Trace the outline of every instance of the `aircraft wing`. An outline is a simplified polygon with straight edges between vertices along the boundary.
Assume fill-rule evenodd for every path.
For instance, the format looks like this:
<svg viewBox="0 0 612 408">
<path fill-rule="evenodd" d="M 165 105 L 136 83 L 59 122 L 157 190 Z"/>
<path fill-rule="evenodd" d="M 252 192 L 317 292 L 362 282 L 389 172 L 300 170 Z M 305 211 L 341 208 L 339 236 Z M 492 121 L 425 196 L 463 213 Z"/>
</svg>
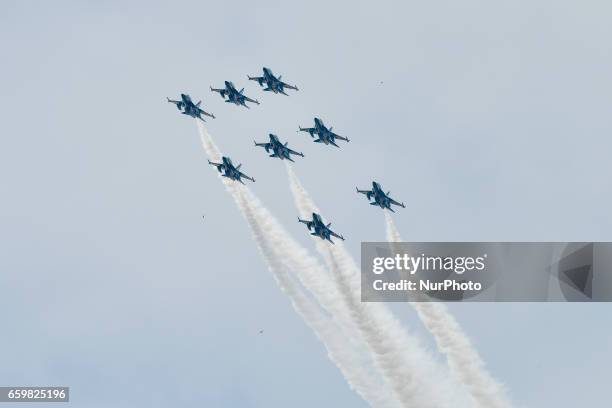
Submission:
<svg viewBox="0 0 612 408">
<path fill-rule="evenodd" d="M 208 162 L 209 164 L 214 166 L 218 168 L 225 165 L 222 164 L 224 163 L 218 163 L 212 162 L 209 160 Z"/>
<path fill-rule="evenodd" d="M 404 208 L 405 208 L 405 204 L 403 203 L 398 202 L 390 197 L 388 197 L 388 198 L 392 204 L 394 204 L 398 206 L 400 206 Z"/>
<path fill-rule="evenodd" d="M 205 111 L 200 108 L 198 108 L 199 115 L 200 114 L 202 114 L 206 116 L 210 117 L 214 119 L 215 118 L 214 114 L 209 113 Z"/>
<path fill-rule="evenodd" d="M 266 78 L 262 77 L 254 77 L 248 76 L 248 77 L 249 80 L 253 80 L 259 82 L 261 84 L 264 80 Z"/>
<path fill-rule="evenodd" d="M 299 90 L 297 86 L 292 85 L 282 82 L 284 88 L 295 90 Z"/>
<path fill-rule="evenodd" d="M 170 103 L 174 103 L 172 104 L 179 105 L 177 104 L 181 103 L 181 101 L 173 100 L 172 100 L 168 98 L 167 97 L 167 101 Z"/>
<path fill-rule="evenodd" d="M 344 137 L 332 132 L 330 132 L 333 136 L 335 138 L 349 142 L 349 139 L 345 137 Z"/>
<path fill-rule="evenodd" d="M 359 193 L 366 194 L 364 195 L 368 195 L 372 192 L 369 190 L 359 190 L 357 187 L 356 190 Z"/>
<path fill-rule="evenodd" d="M 339 239 L 344 240 L 344 237 L 334 232 L 330 229 L 328 227 L 328 231 L 330 234 L 331 235 Z"/>
<path fill-rule="evenodd" d="M 251 177 L 250 177 L 244 173 L 240 171 L 238 171 L 241 177 L 251 181 L 254 182 L 255 182 L 255 179 Z"/>
<path fill-rule="evenodd" d="M 222 97 L 224 97 L 226 92 L 226 90 L 225 89 L 221 89 L 213 88 L 211 85 L 210 89 L 212 92 L 216 92 L 220 93 Z"/>
<path fill-rule="evenodd" d="M 264 147 L 268 146 L 269 144 L 268 142 L 264 142 L 260 143 L 254 141 L 255 146 L 259 146 Z"/>
<path fill-rule="evenodd" d="M 285 147 L 289 153 L 301 156 L 303 157 L 304 156 L 303 153 L 295 151 L 285 146 Z"/>
<path fill-rule="evenodd" d="M 298 221 L 305 224 L 310 231 L 313 225 L 313 221 L 305 220 L 303 220 L 298 217 Z"/>
<path fill-rule="evenodd" d="M 299 127 L 299 131 L 307 132 L 312 136 L 310 137 L 314 137 L 314 134 L 316 130 L 316 128 L 305 128 Z"/>
<path fill-rule="evenodd" d="M 248 101 L 249 102 L 254 103 L 259 105 L 259 102 L 255 99 L 250 98 L 247 96 L 243 95 L 244 100 Z"/>
</svg>

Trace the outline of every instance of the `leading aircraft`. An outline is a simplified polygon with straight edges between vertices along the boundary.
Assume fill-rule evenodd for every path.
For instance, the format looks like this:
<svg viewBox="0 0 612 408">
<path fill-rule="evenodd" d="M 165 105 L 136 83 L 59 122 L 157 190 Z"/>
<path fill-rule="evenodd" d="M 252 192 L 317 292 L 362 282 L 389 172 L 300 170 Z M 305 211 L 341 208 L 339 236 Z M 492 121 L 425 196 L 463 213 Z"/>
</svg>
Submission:
<svg viewBox="0 0 612 408">
<path fill-rule="evenodd" d="M 331 236 L 344 240 L 343 236 L 337 234 L 330 229 L 331 223 L 324 225 L 322 218 L 319 214 L 312 212 L 312 221 L 303 220 L 298 217 L 298 221 L 305 224 L 310 232 L 311 231 L 311 235 L 320 237 L 323 240 L 327 240 L 333 244 L 335 243 L 331 240 Z"/>
<path fill-rule="evenodd" d="M 236 89 L 233 83 L 229 81 L 224 81 L 225 88 L 219 89 L 214 88 L 210 87 L 211 91 L 219 93 L 225 100 L 226 95 L 228 99 L 224 102 L 233 103 L 239 106 L 243 106 L 249 108 L 246 104 L 246 102 L 251 102 L 259 105 L 258 101 L 250 98 L 243 94 L 244 88 L 239 91 Z"/>
<path fill-rule="evenodd" d="M 390 192 L 385 193 L 383 190 L 381 185 L 374 180 L 372 183 L 372 190 L 360 190 L 356 188 L 357 192 L 366 195 L 368 200 L 374 199 L 375 200 L 369 204 L 372 205 L 377 205 L 383 209 L 388 209 L 393 212 L 396 212 L 391 208 L 391 204 L 393 204 L 405 208 L 405 204 L 397 202 L 389 196 Z"/>
<path fill-rule="evenodd" d="M 198 118 L 205 122 L 201 115 L 208 116 L 212 118 L 216 118 L 213 114 L 206 112 L 200 108 L 201 100 L 196 104 L 194 104 L 189 95 L 181 93 L 181 100 L 172 100 L 167 97 L 167 101 L 176 105 L 177 109 L 182 113 L 186 115 L 190 116 L 194 118 Z"/>
<path fill-rule="evenodd" d="M 268 157 L 277 157 L 282 160 L 286 159 L 290 161 L 294 162 L 290 155 L 292 154 L 297 155 L 304 157 L 303 153 L 295 151 L 287 147 L 288 142 L 283 144 L 278 138 L 275 134 L 269 134 L 269 142 L 260 143 L 254 142 L 256 146 L 260 146 L 265 148 L 266 152 L 270 153 L 270 149 L 273 153 Z"/>
<path fill-rule="evenodd" d="M 311 128 L 305 128 L 299 127 L 300 131 L 308 132 L 314 139 L 314 134 L 318 134 L 318 139 L 313 142 L 319 143 L 330 144 L 334 146 L 339 147 L 335 142 L 335 139 L 345 140 L 343 141 L 349 142 L 348 138 L 340 136 L 332 131 L 333 127 L 327 128 L 324 124 L 321 119 L 314 117 L 315 127 Z"/>
<path fill-rule="evenodd" d="M 248 79 L 256 81 L 263 87 L 265 82 L 266 86 L 263 91 L 271 91 L 276 94 L 281 93 L 285 95 L 289 95 L 283 90 L 287 89 L 298 90 L 297 86 L 287 84 L 281 80 L 282 76 L 281 74 L 277 79 L 269 68 L 263 67 L 263 77 L 254 77 L 248 76 Z"/>
<path fill-rule="evenodd" d="M 222 163 L 216 163 L 208 161 L 209 164 L 217 167 L 217 169 L 223 176 L 233 180 L 241 182 L 243 184 L 242 178 L 255 182 L 255 179 L 248 176 L 240 171 L 241 164 L 234 166 L 230 158 L 223 156 L 222 159 Z"/>
</svg>

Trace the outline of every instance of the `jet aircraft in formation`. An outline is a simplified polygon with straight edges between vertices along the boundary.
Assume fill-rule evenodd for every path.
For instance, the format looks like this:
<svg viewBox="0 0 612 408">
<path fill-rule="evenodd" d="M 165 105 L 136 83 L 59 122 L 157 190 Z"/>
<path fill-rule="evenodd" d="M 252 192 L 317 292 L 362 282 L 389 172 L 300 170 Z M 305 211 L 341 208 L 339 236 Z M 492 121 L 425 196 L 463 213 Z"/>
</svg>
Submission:
<svg viewBox="0 0 612 408">
<path fill-rule="evenodd" d="M 349 142 L 349 139 L 334 133 L 332 127 L 327 128 L 320 118 L 314 118 L 314 127 L 310 128 L 299 127 L 299 131 L 308 132 L 313 139 L 316 134 L 318 138 L 313 142 L 339 147 L 336 143 L 336 139 Z M 293 162 L 291 155 L 305 157 L 303 153 L 295 151 L 289 148 L 287 143 L 282 143 L 276 135 L 269 133 L 269 142 L 254 142 L 256 146 L 263 147 L 270 156 L 283 160 L 287 159 Z M 385 193 L 380 184 L 374 181 L 371 190 L 361 190 L 357 188 L 357 192 L 365 195 L 372 205 L 393 211 L 392 205 L 400 206 L 405 209 L 405 204 L 397 201 L 390 197 L 390 192 Z M 269 68 L 263 67 L 263 76 L 259 77 L 248 76 L 249 80 L 257 81 L 264 90 L 287 95 L 285 89 L 298 90 L 297 86 L 287 84 L 281 80 L 282 76 L 276 77 Z M 332 237 L 344 240 L 343 236 L 336 233 L 330 229 L 331 223 L 325 225 L 320 215 L 312 212 L 312 220 L 303 220 L 298 217 L 298 221 L 305 224 L 312 235 L 333 243 Z M 238 91 L 230 80 L 224 82 L 225 87 L 220 89 L 210 88 L 214 92 L 218 92 L 225 101 L 249 108 L 245 102 L 260 104 L 257 100 L 244 95 L 244 88 Z M 204 121 L 202 115 L 215 118 L 213 114 L 205 111 L 200 107 L 201 101 L 194 103 L 189 95 L 181 94 L 181 100 L 173 100 L 167 98 L 168 102 L 173 103 L 181 113 Z M 221 175 L 244 184 L 242 178 L 255 182 L 255 179 L 248 176 L 240 171 L 241 165 L 234 166 L 230 158 L 223 156 L 221 164 L 208 161 L 211 165 L 215 166 Z"/>
<path fill-rule="evenodd" d="M 298 221 L 305 224 L 313 236 L 317 236 L 323 240 L 327 240 L 333 244 L 334 243 L 331 239 L 332 236 L 342 240 L 344 240 L 344 237 L 334 232 L 330 229 L 331 223 L 325 225 L 322 218 L 319 214 L 312 212 L 312 220 L 303 220 L 298 217 Z"/>
<path fill-rule="evenodd" d="M 290 161 L 294 162 L 290 155 L 292 154 L 304 157 L 304 153 L 294 151 L 288 147 L 288 143 L 281 143 L 277 136 L 273 134 L 269 134 L 269 142 L 259 143 L 254 141 L 255 146 L 259 146 L 263 147 L 269 154 L 272 150 L 272 154 L 268 157 L 276 157 L 282 160 L 286 159 Z"/>
<path fill-rule="evenodd" d="M 281 80 L 282 75 L 279 75 L 279 78 L 275 77 L 270 68 L 263 67 L 263 77 L 254 77 L 248 76 L 248 79 L 251 80 L 257 81 L 262 88 L 265 85 L 264 91 L 271 91 L 276 94 L 281 93 L 285 95 L 289 95 L 284 91 L 287 89 L 298 90 L 297 86 L 287 84 Z"/>
<path fill-rule="evenodd" d="M 299 127 L 300 131 L 308 132 L 313 139 L 315 134 L 318 136 L 318 139 L 313 141 L 316 143 L 323 143 L 327 145 L 331 144 L 332 146 L 340 147 L 335 143 L 335 139 L 345 140 L 343 141 L 349 142 L 348 138 L 340 136 L 332 131 L 333 127 L 327 128 L 324 124 L 321 119 L 314 117 L 315 127 L 311 128 L 305 128 Z"/>
<path fill-rule="evenodd" d="M 189 95 L 181 93 L 181 100 L 172 100 L 167 97 L 167 101 L 176 105 L 177 109 L 182 113 L 189 116 L 205 121 L 201 115 L 208 116 L 212 118 L 216 118 L 213 114 L 206 112 L 202 109 L 200 107 L 202 101 L 200 101 L 196 104 L 194 104 Z"/>
<path fill-rule="evenodd" d="M 236 89 L 233 83 L 229 81 L 224 81 L 225 88 L 219 89 L 213 88 L 212 86 L 210 87 L 211 91 L 216 92 L 220 94 L 223 99 L 227 98 L 224 102 L 233 103 L 239 106 L 243 106 L 249 108 L 246 104 L 246 102 L 254 103 L 259 105 L 259 102 L 255 99 L 250 98 L 243 94 L 244 88 L 239 91 Z"/>
<path fill-rule="evenodd" d="M 222 159 L 222 163 L 216 163 L 208 161 L 209 164 L 217 167 L 217 169 L 223 176 L 233 180 L 241 182 L 243 184 L 242 178 L 255 182 L 255 179 L 248 176 L 240 171 L 241 164 L 234 166 L 230 158 L 223 156 Z"/>
<path fill-rule="evenodd" d="M 374 201 L 369 204 L 372 205 L 376 205 L 383 209 L 388 209 L 393 212 L 395 212 L 391 207 L 392 204 L 405 208 L 405 204 L 396 201 L 389 196 L 390 192 L 385 193 L 382 189 L 381 185 L 374 180 L 372 183 L 372 190 L 360 190 L 356 188 L 357 192 L 366 195 L 369 202 L 373 197 Z"/>
</svg>

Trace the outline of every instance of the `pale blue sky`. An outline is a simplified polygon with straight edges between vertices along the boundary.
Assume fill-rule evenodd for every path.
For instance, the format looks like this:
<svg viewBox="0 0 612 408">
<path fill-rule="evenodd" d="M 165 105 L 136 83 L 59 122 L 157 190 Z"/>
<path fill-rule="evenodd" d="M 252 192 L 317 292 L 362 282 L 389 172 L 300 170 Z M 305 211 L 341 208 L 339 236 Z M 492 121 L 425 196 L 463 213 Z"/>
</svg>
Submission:
<svg viewBox="0 0 612 408">
<path fill-rule="evenodd" d="M 610 165 L 612 107 L 612 5 L 604 1 L 438 1 L 424 2 L 224 1 L 142 2 L 3 2 L 0 17 L 1 70 L 0 127 L 0 249 L 1 385 L 69 385 L 74 407 L 357 407 L 366 405 L 349 389 L 321 346 L 278 290 L 252 242 L 248 228 L 206 161 L 194 124 L 164 100 L 187 91 L 218 117 L 208 127 L 222 149 L 256 179 L 253 190 L 304 245 L 313 246 L 302 225 L 297 224 L 284 166 L 251 145 L 272 131 L 307 156 L 293 167 L 356 257 L 361 241 L 384 240 L 383 215 L 353 191 L 376 180 L 408 206 L 393 216 L 405 240 L 612 240 Z M 492 372 L 506 384 L 520 407 L 607 407 L 612 341 L 609 304 L 460 304 L 451 308 L 481 351 Z M 316 115 L 352 141 L 336 149 L 312 143 L 307 133 L 296 134 L 297 125 L 308 126 Z M 301 89 L 289 97 L 265 94 L 245 76 L 258 74 L 264 64 Z M 228 79 L 263 103 L 247 111 L 225 103 L 207 88 Z M 430 342 L 408 305 L 393 305 L 406 326 Z"/>
</svg>

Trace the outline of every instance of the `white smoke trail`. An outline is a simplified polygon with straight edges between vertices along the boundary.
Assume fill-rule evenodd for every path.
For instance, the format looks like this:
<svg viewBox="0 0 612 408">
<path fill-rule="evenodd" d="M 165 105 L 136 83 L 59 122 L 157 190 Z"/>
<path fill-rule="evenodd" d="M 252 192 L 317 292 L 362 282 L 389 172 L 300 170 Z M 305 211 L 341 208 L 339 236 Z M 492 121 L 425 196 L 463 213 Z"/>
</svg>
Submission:
<svg viewBox="0 0 612 408">
<path fill-rule="evenodd" d="M 325 272 L 290 236 L 250 191 L 247 187 L 232 183 L 222 177 L 222 179 L 251 228 L 256 242 L 274 277 L 282 291 L 288 295 L 297 312 L 313 330 L 317 336 L 327 349 L 329 357 L 341 371 L 351 388 L 372 406 L 386 408 L 395 408 L 399 405 L 391 396 L 386 384 L 373 370 L 367 355 L 363 355 L 363 347 L 353 338 L 345 334 L 335 320 L 323 312 L 319 306 L 304 292 L 302 287 L 291 279 L 288 272 L 297 268 L 303 280 L 305 272 L 311 275 L 311 279 L 306 279 L 310 287 L 318 290 L 318 298 L 328 299 L 325 303 L 329 306 L 330 300 L 336 297 L 334 293 L 329 293 L 322 285 L 312 284 L 312 276 L 324 276 Z M 197 124 L 204 149 L 210 158 L 216 161 L 220 160 L 221 153 L 202 124 Z M 333 311 L 335 307 L 329 307 Z"/>
<path fill-rule="evenodd" d="M 298 312 L 327 348 L 329 357 L 341 371 L 352 389 L 365 400 L 375 407 L 398 407 L 397 401 L 393 399 L 380 378 L 376 378 L 371 371 L 359 350 L 334 321 L 320 309 L 320 306 L 304 293 L 298 285 L 287 275 L 287 271 L 295 267 L 293 260 L 294 255 L 283 246 L 281 241 L 287 240 L 288 235 L 276 221 L 246 187 L 240 188 L 242 211 L 252 229 L 258 244 L 278 282 L 282 290 L 289 296 Z"/>
<path fill-rule="evenodd" d="M 482 360 L 455 318 L 450 314 L 445 305 L 437 302 L 417 301 L 411 303 L 415 308 L 419 317 L 427 329 L 433 336 L 440 352 L 446 356 L 451 371 L 468 390 L 473 398 L 475 406 L 485 408 L 507 408 L 511 406 L 506 397 L 504 388 L 497 382 L 485 368 Z M 388 242 L 401 242 L 401 237 L 390 215 L 385 213 L 387 236 Z"/>
<path fill-rule="evenodd" d="M 400 324 L 384 306 L 374 303 L 360 303 L 359 272 L 352 258 L 344 248 L 340 241 L 333 245 L 319 240 L 316 245 L 318 250 L 324 257 L 341 293 L 351 312 L 351 316 L 355 321 L 374 356 L 376 364 L 390 383 L 404 407 L 439 407 L 448 406 L 443 401 L 452 387 L 449 383 L 448 378 L 439 373 L 431 357 L 421 346 L 416 339 L 405 332 Z M 287 166 L 291 190 L 298 208 L 302 215 L 318 211 L 314 203 L 300 183 L 292 169 Z M 453 406 L 461 406 L 462 402 L 455 400 Z"/>
</svg>

